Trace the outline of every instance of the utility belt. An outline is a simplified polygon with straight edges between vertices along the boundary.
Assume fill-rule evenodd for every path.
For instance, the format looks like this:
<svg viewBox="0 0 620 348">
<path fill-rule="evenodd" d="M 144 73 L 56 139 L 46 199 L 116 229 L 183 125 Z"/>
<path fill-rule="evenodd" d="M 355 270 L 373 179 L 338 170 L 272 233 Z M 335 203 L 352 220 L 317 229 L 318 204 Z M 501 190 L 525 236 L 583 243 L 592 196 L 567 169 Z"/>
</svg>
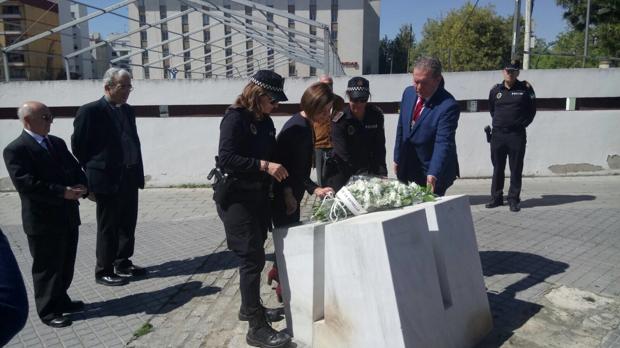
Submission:
<svg viewBox="0 0 620 348">
<path fill-rule="evenodd" d="M 213 200 L 225 209 L 230 203 L 238 201 L 257 200 L 269 197 L 270 187 L 270 181 L 259 178 L 250 179 L 247 175 L 235 175 L 235 173 L 225 173 L 220 167 L 216 167 L 209 173 L 208 180 L 214 179 L 212 187 L 214 191 Z"/>
<path fill-rule="evenodd" d="M 525 127 L 518 125 L 514 125 L 516 126 L 503 127 L 499 127 L 493 126 L 493 132 L 509 133 L 512 132 L 525 132 Z"/>
</svg>

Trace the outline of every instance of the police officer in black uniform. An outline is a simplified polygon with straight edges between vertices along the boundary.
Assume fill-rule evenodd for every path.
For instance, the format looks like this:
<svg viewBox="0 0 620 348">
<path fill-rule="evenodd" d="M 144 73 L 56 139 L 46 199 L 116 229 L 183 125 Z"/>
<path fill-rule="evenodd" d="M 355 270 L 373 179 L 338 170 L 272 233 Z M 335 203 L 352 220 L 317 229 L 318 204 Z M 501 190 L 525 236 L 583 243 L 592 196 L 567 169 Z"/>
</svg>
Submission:
<svg viewBox="0 0 620 348">
<path fill-rule="evenodd" d="M 327 185 L 337 191 L 344 186 L 352 175 L 363 174 L 382 176 L 387 176 L 384 122 L 384 115 L 378 107 L 368 104 L 370 93 L 368 80 L 362 77 L 354 77 L 348 81 L 346 93 L 349 99 L 349 105 L 345 107 L 344 113 L 336 115 L 333 119 L 331 134 L 333 150 L 332 156 L 327 162 L 326 175 Z"/>
<path fill-rule="evenodd" d="M 269 347 L 284 347 L 290 343 L 291 337 L 288 333 L 275 331 L 268 322 L 282 318 L 278 309 L 269 309 L 262 306 L 260 295 L 260 276 L 265 264 L 265 256 L 264 243 L 271 225 L 270 206 L 270 191 L 272 180 L 283 181 L 289 174 L 282 165 L 272 162 L 276 144 L 274 123 L 268 114 L 278 106 L 278 102 L 288 100 L 283 91 L 284 79 L 279 75 L 269 70 L 260 70 L 253 76 L 233 105 L 227 109 L 220 126 L 219 148 L 216 166 L 225 176 L 219 178 L 214 185 L 216 203 L 218 214 L 224 225 L 228 246 L 240 259 L 239 273 L 240 278 L 241 307 L 238 315 L 240 320 L 249 322 L 249 329 L 245 339 L 250 346 Z"/>
<path fill-rule="evenodd" d="M 503 204 L 504 173 L 506 162 L 506 157 L 508 157 L 511 174 L 507 200 L 511 211 L 516 212 L 520 210 L 520 196 L 524 155 L 526 146 L 526 128 L 533 120 L 536 113 L 535 94 L 531 85 L 526 81 L 518 81 L 520 61 L 513 59 L 510 63 L 506 64 L 503 70 L 504 80 L 492 88 L 489 95 L 489 107 L 492 118 L 491 159 L 494 167 L 491 191 L 491 200 L 485 208 L 494 208 Z"/>
</svg>

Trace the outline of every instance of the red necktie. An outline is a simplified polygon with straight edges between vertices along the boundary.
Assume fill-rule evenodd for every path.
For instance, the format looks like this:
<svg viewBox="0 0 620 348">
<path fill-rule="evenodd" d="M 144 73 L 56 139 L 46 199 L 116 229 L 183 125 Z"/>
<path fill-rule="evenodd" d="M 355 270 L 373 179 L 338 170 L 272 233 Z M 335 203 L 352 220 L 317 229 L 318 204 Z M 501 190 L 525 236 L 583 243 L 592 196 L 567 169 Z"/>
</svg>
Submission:
<svg viewBox="0 0 620 348">
<path fill-rule="evenodd" d="M 414 123 L 418 121 L 420 115 L 423 108 L 423 101 L 421 97 L 418 97 L 414 110 L 412 117 L 412 123 Z"/>
</svg>

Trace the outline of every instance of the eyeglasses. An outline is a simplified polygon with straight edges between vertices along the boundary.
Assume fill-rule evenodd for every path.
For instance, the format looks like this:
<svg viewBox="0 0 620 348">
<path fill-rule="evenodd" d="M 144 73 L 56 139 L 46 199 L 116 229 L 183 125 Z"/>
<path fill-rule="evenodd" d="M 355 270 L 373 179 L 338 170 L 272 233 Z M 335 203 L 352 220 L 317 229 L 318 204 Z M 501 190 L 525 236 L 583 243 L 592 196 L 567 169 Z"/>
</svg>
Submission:
<svg viewBox="0 0 620 348">
<path fill-rule="evenodd" d="M 270 98 L 270 104 L 274 105 L 278 103 L 279 103 L 279 101 L 273 98 L 268 94 L 262 94 L 259 96 L 263 97 L 261 96 L 266 96 Z"/>
<path fill-rule="evenodd" d="M 49 122 L 53 121 L 54 117 L 52 114 L 43 114 L 42 116 L 41 114 L 41 119 L 42 119 Z"/>
<path fill-rule="evenodd" d="M 367 103 L 368 101 L 368 97 L 363 97 L 361 98 L 351 98 L 350 101 L 354 103 Z"/>
</svg>

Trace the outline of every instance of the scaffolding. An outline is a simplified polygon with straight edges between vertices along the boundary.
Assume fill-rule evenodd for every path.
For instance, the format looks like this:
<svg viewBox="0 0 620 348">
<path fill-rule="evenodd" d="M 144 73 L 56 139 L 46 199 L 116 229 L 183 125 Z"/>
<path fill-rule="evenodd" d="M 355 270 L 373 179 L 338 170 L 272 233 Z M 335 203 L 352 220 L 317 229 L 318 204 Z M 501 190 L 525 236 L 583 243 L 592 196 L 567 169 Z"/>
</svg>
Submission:
<svg viewBox="0 0 620 348">
<path fill-rule="evenodd" d="M 133 67 L 147 69 L 166 69 L 170 72 L 188 72 L 190 77 L 195 73 L 204 77 L 246 77 L 253 73 L 252 69 L 240 70 L 235 63 L 245 62 L 252 66 L 263 67 L 268 65 L 272 68 L 297 62 L 313 67 L 333 76 L 346 75 L 332 41 L 329 26 L 320 22 L 247 0 L 228 0 L 228 4 L 234 4 L 251 10 L 249 15 L 233 10 L 216 0 L 177 0 L 186 9 L 152 22 L 137 19 L 114 12 L 140 0 L 123 0 L 105 8 L 101 8 L 75 0 L 59 0 L 81 5 L 91 8 L 93 12 L 2 48 L 3 67 L 6 82 L 10 82 L 9 53 L 20 49 L 35 41 L 44 39 L 48 36 L 68 30 L 74 26 L 107 14 L 123 17 L 138 24 L 137 28 L 121 34 L 115 35 L 63 55 L 65 70 L 67 80 L 71 80 L 70 59 L 77 59 L 104 45 L 112 46 L 115 41 L 122 40 L 152 28 L 159 29 L 170 22 L 181 21 L 183 17 L 195 12 L 207 16 L 214 23 L 181 33 L 169 30 L 166 32 L 175 36 L 144 47 L 125 45 L 130 49 L 129 53 L 109 60 L 109 65 L 113 66 L 145 52 L 152 52 L 158 59 L 141 64 L 129 63 Z M 199 40 L 191 35 L 223 25 L 230 33 L 210 40 Z M 197 44 L 179 51 L 169 51 L 162 49 L 170 43 L 181 39 L 190 40 Z M 220 45 L 215 43 L 240 35 L 246 38 L 237 43 Z M 251 41 L 252 47 L 240 52 L 233 52 L 232 47 Z M 188 52 L 204 48 L 207 44 L 210 52 L 193 57 Z M 163 64 L 178 56 L 183 61 L 166 68 Z M 225 58 L 211 61 L 211 57 L 217 54 L 218 50 L 225 53 Z M 267 55 L 254 53 L 259 47 L 263 48 Z M 274 18 L 284 19 L 288 25 L 279 24 Z M 200 61 L 202 65 L 192 67 L 191 62 Z M 208 75 L 204 70 L 208 66 L 212 70 Z M 308 27 L 308 32 L 300 31 L 301 27 Z M 272 62 L 266 65 L 268 59 Z"/>
</svg>

